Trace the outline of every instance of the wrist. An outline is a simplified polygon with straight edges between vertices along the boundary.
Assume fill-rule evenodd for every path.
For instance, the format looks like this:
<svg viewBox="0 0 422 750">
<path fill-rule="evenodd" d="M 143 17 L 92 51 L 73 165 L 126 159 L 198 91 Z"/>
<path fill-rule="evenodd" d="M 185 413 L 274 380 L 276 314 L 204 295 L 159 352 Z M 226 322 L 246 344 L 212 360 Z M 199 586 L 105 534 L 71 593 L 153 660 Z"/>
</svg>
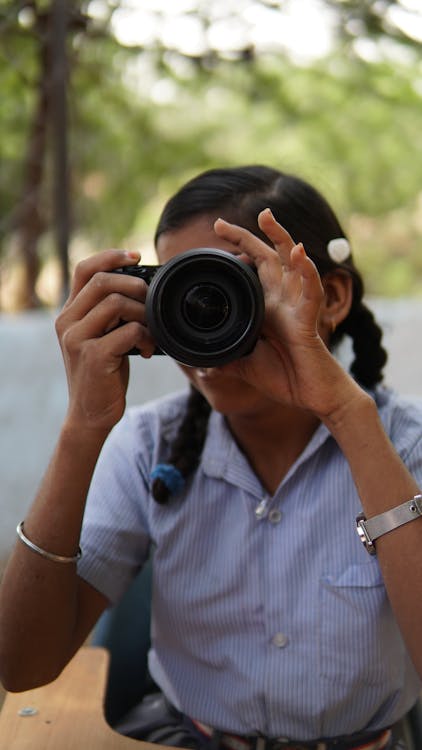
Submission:
<svg viewBox="0 0 422 750">
<path fill-rule="evenodd" d="M 350 386 L 347 391 L 343 391 L 341 399 L 330 411 L 323 415 L 318 416 L 337 440 L 341 441 L 342 436 L 357 430 L 365 432 L 368 419 L 374 418 L 378 418 L 377 408 L 373 398 L 358 385 L 355 381 L 351 381 Z"/>
<path fill-rule="evenodd" d="M 79 419 L 74 415 L 68 414 L 65 419 L 60 432 L 59 443 L 63 445 L 67 450 L 74 452 L 84 452 L 88 450 L 100 451 L 106 439 L 112 428 L 101 425 L 93 425 Z"/>
</svg>

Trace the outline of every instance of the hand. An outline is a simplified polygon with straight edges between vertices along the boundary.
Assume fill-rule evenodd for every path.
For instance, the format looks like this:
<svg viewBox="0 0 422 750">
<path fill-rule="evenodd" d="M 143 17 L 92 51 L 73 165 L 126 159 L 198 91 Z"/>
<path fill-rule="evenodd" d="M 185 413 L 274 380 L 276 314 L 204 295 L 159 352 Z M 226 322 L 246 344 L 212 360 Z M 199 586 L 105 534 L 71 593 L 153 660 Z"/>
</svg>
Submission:
<svg viewBox="0 0 422 750">
<path fill-rule="evenodd" d="M 266 209 L 258 217 L 259 226 L 271 242 L 271 247 L 246 229 L 218 219 L 214 228 L 218 235 L 237 247 L 257 269 L 265 297 L 266 315 L 261 337 L 251 354 L 224 367 L 246 380 L 275 400 L 290 405 L 310 410 L 320 418 L 336 409 L 344 400 L 347 395 L 356 396 L 358 387 L 330 353 L 324 340 L 329 338 L 331 321 L 323 285 L 317 269 L 301 243 L 295 244 L 288 232 L 275 220 L 270 210 Z"/>
<path fill-rule="evenodd" d="M 129 275 L 107 273 L 116 268 L 135 264 L 139 259 L 139 255 L 115 250 L 109 250 L 93 256 L 79 263 L 76 269 L 69 297 L 56 322 L 56 329 L 65 362 L 69 391 L 68 419 L 77 421 L 79 426 L 91 429 L 109 430 L 121 417 L 124 411 L 129 372 L 129 363 L 126 353 L 136 346 L 144 357 L 150 357 L 154 350 L 154 344 L 145 325 L 145 300 L 147 285 L 143 280 Z M 126 320 L 125 326 L 118 324 Z"/>
</svg>

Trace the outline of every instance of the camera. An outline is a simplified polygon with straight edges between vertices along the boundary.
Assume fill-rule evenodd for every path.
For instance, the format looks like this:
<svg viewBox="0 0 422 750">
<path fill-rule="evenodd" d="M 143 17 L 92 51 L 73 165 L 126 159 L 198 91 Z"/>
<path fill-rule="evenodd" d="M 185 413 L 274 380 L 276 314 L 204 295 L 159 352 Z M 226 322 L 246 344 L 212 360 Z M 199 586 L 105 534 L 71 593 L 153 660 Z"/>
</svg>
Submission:
<svg viewBox="0 0 422 750">
<path fill-rule="evenodd" d="M 224 250 L 213 248 L 197 248 L 176 256 L 161 266 L 131 266 L 118 269 L 114 272 L 135 276 L 144 279 L 148 285 L 146 301 L 146 323 L 157 345 L 155 354 L 164 353 L 183 364 L 196 367 L 210 367 L 222 365 L 249 353 L 256 343 L 264 318 L 264 295 L 255 269 Z M 131 354 L 140 352 L 132 349 Z"/>
</svg>

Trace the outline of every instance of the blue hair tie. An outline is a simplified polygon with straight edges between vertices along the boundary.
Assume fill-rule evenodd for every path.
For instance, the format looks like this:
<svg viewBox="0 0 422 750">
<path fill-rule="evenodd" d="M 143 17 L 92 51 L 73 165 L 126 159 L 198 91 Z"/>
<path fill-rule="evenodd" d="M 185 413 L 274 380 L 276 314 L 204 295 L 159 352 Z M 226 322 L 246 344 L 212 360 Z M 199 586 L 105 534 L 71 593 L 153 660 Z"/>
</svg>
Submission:
<svg viewBox="0 0 422 750">
<path fill-rule="evenodd" d="M 152 471 L 150 476 L 152 480 L 159 479 L 165 484 L 171 494 L 175 494 L 182 490 L 185 484 L 185 480 L 180 471 L 174 466 L 170 464 L 157 464 L 155 468 Z"/>
</svg>

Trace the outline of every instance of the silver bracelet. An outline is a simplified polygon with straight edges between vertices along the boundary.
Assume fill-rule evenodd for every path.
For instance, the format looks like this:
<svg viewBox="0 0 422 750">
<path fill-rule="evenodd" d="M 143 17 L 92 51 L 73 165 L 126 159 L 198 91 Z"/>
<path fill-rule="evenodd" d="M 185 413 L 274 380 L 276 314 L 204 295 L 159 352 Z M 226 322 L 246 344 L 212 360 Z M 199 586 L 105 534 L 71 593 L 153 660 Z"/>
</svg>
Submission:
<svg viewBox="0 0 422 750">
<path fill-rule="evenodd" d="M 81 558 L 82 554 L 80 546 L 77 553 L 75 556 L 70 557 L 58 555 L 47 551 L 38 546 L 26 537 L 23 530 L 24 523 L 23 521 L 18 524 L 16 531 L 19 539 L 29 548 L 41 556 L 51 561 L 61 563 L 75 563 Z"/>
</svg>

